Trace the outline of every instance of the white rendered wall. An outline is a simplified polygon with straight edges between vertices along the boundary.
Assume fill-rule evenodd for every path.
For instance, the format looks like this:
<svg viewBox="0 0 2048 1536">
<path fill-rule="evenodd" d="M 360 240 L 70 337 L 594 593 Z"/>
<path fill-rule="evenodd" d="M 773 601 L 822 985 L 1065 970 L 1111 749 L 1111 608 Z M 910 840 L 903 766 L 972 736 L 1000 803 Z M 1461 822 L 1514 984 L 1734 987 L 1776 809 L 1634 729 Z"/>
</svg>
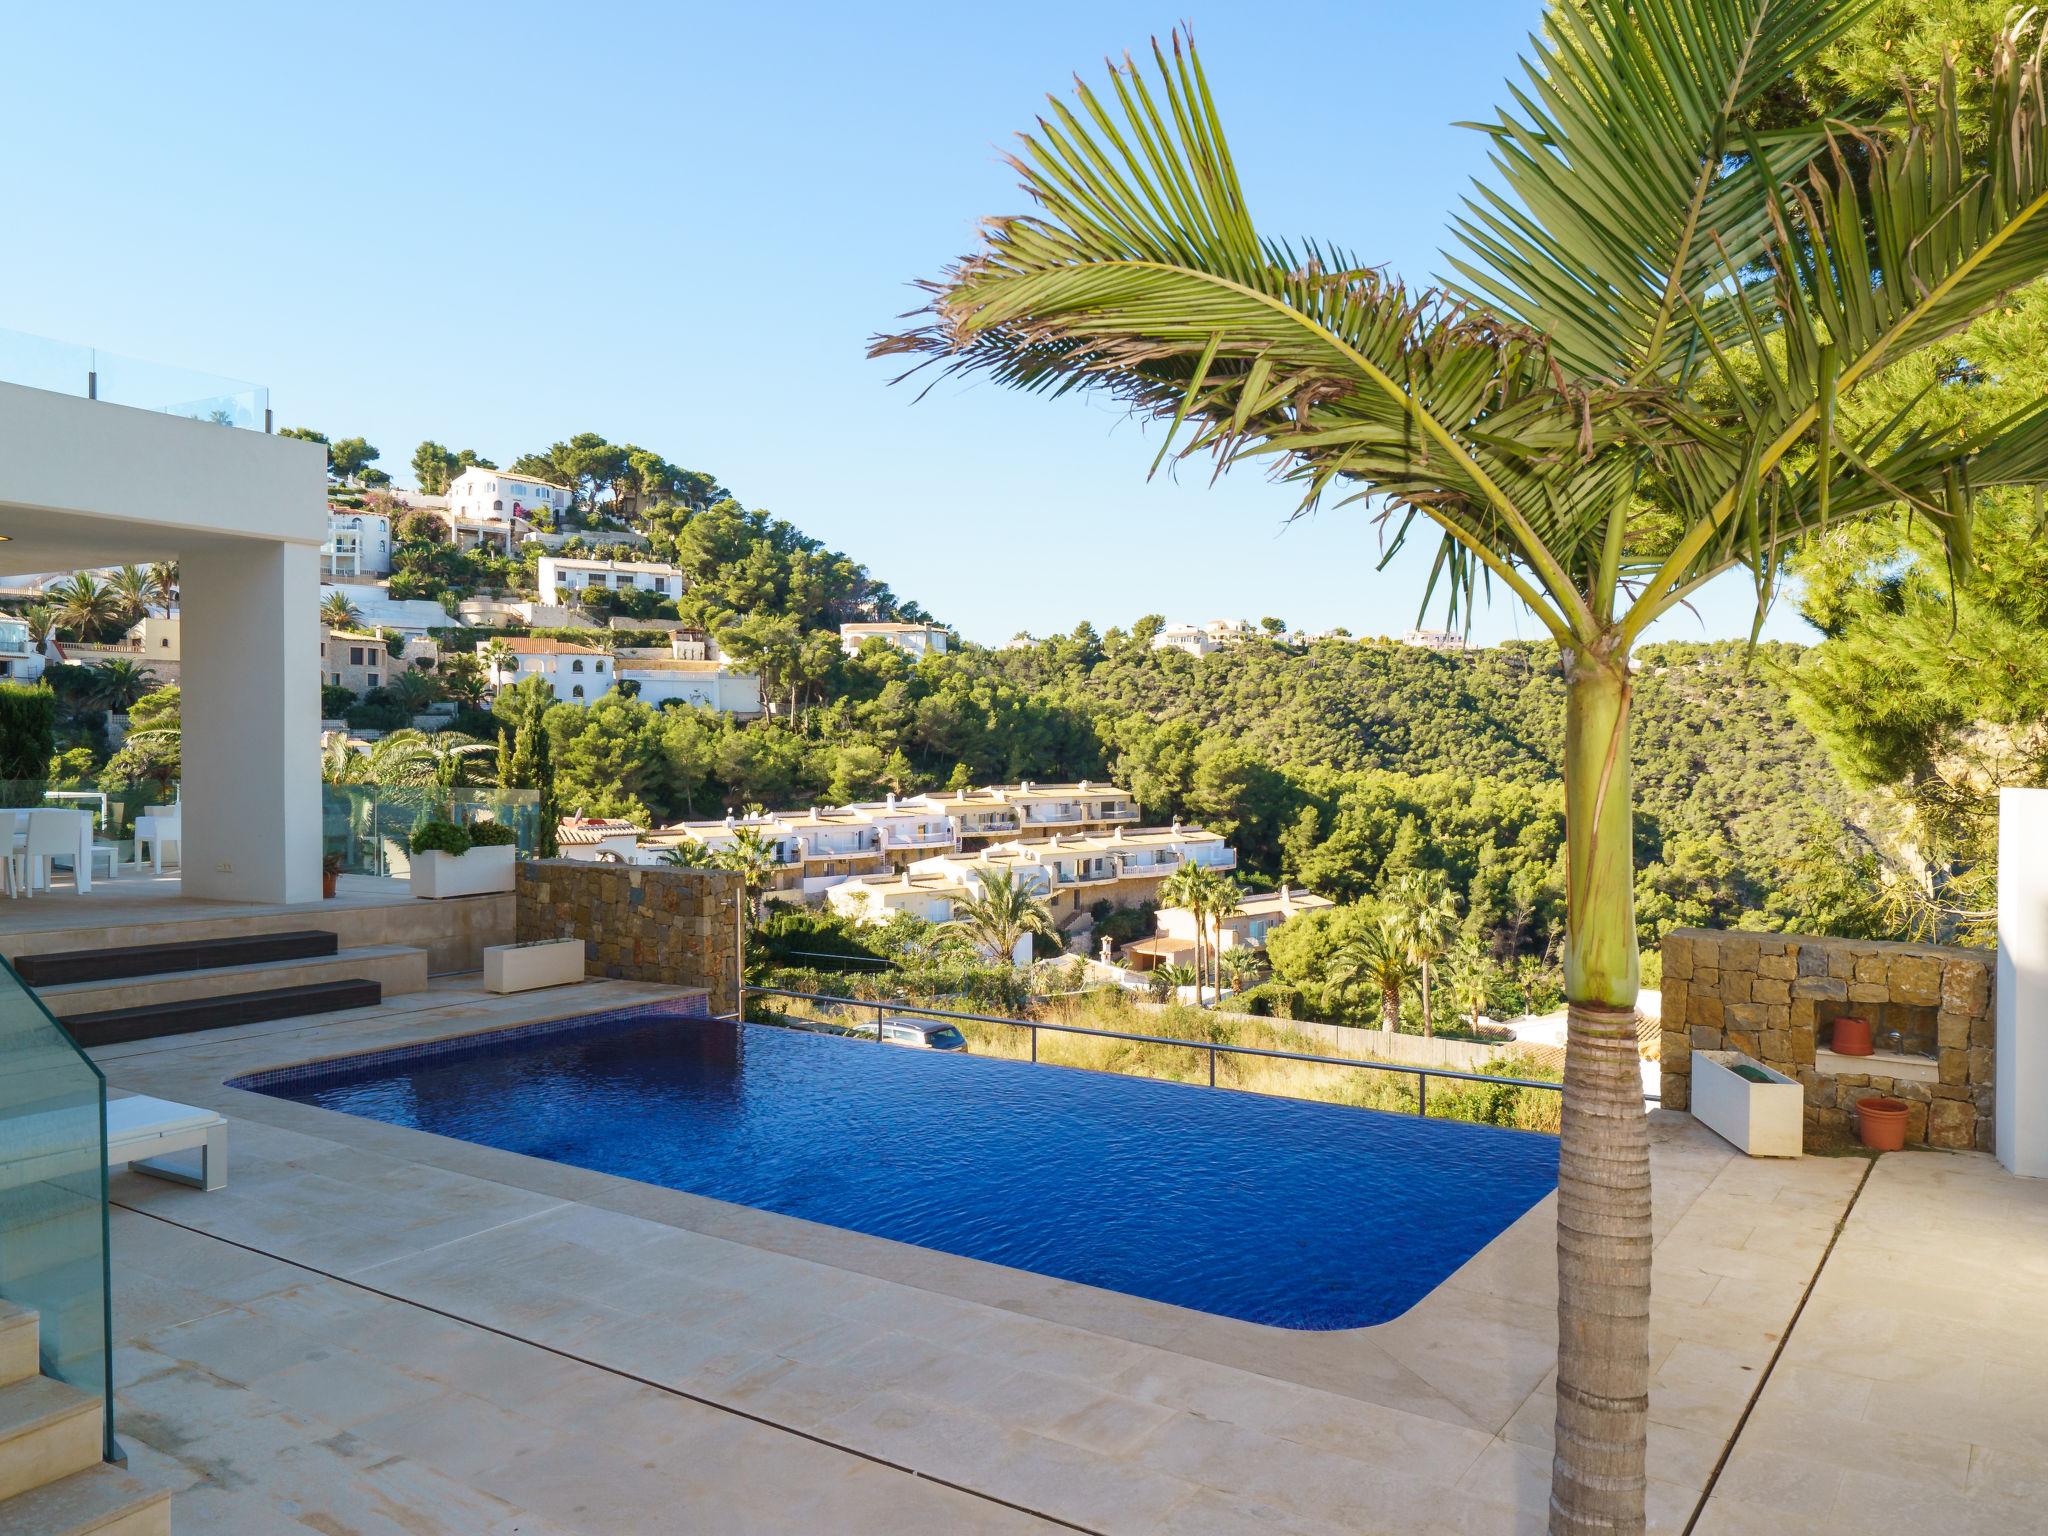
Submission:
<svg viewBox="0 0 2048 1536">
<path fill-rule="evenodd" d="M 321 891 L 321 772 L 319 759 L 318 552 L 313 545 L 247 541 L 186 550 L 180 560 L 182 627 L 182 891 L 187 897 L 272 902 L 317 901 Z"/>
<path fill-rule="evenodd" d="M 2005 788 L 2000 791 L 1997 970 L 1996 975 L 1996 1153 L 2001 1164 L 2016 1174 L 2048 1178 L 2048 789 Z"/>
</svg>

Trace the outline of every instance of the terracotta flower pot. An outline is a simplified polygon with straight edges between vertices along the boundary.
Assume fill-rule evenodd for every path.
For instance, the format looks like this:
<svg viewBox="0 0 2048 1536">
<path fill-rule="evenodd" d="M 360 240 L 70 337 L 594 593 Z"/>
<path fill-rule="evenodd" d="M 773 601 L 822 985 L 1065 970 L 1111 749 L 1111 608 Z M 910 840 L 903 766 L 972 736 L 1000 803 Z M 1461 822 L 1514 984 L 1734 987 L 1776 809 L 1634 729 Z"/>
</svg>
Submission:
<svg viewBox="0 0 2048 1536">
<path fill-rule="evenodd" d="M 323 872 L 323 899 L 334 899 L 337 894 L 339 871 L 335 872 Z"/>
<path fill-rule="evenodd" d="M 1839 1054 L 1865 1056 L 1872 1054 L 1873 1049 L 1870 1022 L 1859 1017 L 1845 1016 L 1833 1020 L 1831 1048 Z"/>
<path fill-rule="evenodd" d="M 1905 1144 L 1909 1107 L 1905 1101 L 1887 1097 L 1875 1096 L 1859 1099 L 1856 1106 L 1859 1139 L 1866 1148 L 1881 1152 L 1902 1150 Z"/>
</svg>

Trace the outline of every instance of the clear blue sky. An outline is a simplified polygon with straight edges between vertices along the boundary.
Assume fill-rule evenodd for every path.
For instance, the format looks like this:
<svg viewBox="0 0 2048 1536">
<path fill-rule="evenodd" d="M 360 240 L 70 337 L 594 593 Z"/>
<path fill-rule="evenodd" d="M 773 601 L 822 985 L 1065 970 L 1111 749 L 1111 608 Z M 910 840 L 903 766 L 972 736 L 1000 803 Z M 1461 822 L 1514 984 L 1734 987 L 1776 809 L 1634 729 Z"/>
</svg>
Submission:
<svg viewBox="0 0 2048 1536">
<path fill-rule="evenodd" d="M 981 386 L 944 385 L 920 405 L 862 350 L 914 300 L 906 284 L 970 247 L 977 218 L 1024 206 L 999 154 L 1049 91 L 1180 20 L 1188 7 L 1096 2 L 1014 8 L 859 6 L 37 6 L 12 13 L 8 152 L 0 160 L 11 234 L 0 246 L 0 325 L 269 384 L 280 423 L 370 438 L 402 484 L 413 445 L 426 436 L 500 460 L 587 429 L 717 474 L 747 503 L 787 517 L 982 641 L 1134 619 L 1277 615 L 1305 627 L 1396 633 L 1413 621 L 1428 557 L 1421 549 L 1376 575 L 1378 530 L 1358 507 L 1283 528 L 1292 495 L 1245 472 L 1212 488 L 1205 467 L 1146 484 L 1147 431 L 1104 402 L 1048 401 Z M 1541 0 L 1371 3 L 1198 7 L 1191 14 L 1262 227 L 1331 238 L 1412 277 L 1437 272 L 1446 216 L 1482 160 L 1478 137 L 1449 123 L 1486 115 Z M 1663 634 L 1745 635 L 1751 598 L 1740 576 Z M 1474 629 L 1480 639 L 1537 631 L 1500 601 Z M 1768 633 L 1810 634 L 1786 605 Z"/>
</svg>

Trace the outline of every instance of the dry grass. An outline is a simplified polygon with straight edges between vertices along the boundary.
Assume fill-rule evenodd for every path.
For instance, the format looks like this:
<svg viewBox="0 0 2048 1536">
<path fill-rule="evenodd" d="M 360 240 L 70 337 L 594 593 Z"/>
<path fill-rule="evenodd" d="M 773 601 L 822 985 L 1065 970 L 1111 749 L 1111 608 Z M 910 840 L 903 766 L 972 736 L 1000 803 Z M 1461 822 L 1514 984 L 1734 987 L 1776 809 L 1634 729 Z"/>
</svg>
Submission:
<svg viewBox="0 0 2048 1536">
<path fill-rule="evenodd" d="M 1246 1056 L 1207 1049 L 1211 1044 L 1321 1055 L 1319 1043 L 1288 1029 L 1285 1022 L 1227 1018 L 1186 1006 L 1141 1011 L 1121 992 L 1102 991 L 1052 1000 L 1034 1010 L 1035 1021 L 1157 1037 L 1143 1042 L 1038 1030 L 1036 1058 L 1041 1064 L 1201 1084 L 1214 1080 L 1217 1087 L 1402 1113 L 1416 1112 L 1419 1080 L 1412 1069 L 1376 1069 L 1372 1057 L 1347 1066 Z M 1559 1095 L 1549 1091 L 1436 1077 L 1427 1088 L 1428 1115 L 1555 1133 L 1559 1120 Z M 1032 1059 L 1034 1032 L 1025 1026 L 961 1021 L 960 1026 L 975 1054 L 1021 1060 Z M 873 1009 L 776 998 L 776 1012 L 821 1023 L 872 1028 Z M 1558 1075 L 1540 1061 L 1512 1055 L 1501 1062 L 1505 1075 L 1552 1081 Z"/>
</svg>

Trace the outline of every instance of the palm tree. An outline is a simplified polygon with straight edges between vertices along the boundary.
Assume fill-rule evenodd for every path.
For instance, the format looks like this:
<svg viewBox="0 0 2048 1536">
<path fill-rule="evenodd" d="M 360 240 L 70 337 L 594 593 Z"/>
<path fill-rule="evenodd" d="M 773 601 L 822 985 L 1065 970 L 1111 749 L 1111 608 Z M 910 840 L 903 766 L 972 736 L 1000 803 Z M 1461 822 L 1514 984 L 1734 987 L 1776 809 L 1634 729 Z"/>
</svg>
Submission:
<svg viewBox="0 0 2048 1536">
<path fill-rule="evenodd" d="M 710 862 L 716 867 L 741 874 L 750 922 L 758 924 L 762 915 L 760 909 L 762 894 L 784 861 L 778 844 L 757 827 L 742 824 L 735 830 L 731 841 L 719 847 L 712 853 Z"/>
<path fill-rule="evenodd" d="M 125 608 L 125 620 L 131 624 L 148 613 L 154 590 L 148 570 L 134 564 L 125 564 L 118 568 L 110 579 L 109 584 Z"/>
<path fill-rule="evenodd" d="M 1832 522 L 1893 515 L 1904 504 L 1942 534 L 1959 580 L 1971 573 L 1973 497 L 2048 480 L 2048 399 L 1984 426 L 1948 404 L 1968 380 L 1936 369 L 1931 406 L 1886 404 L 1895 365 L 1954 335 L 2048 269 L 2048 109 L 2033 12 L 2017 13 L 1984 75 L 1985 150 L 1968 156 L 1953 78 L 1909 102 L 1876 102 L 1860 121 L 1750 130 L 1767 101 L 1799 101 L 1794 77 L 1870 10 L 1870 0 L 1585 0 L 1549 9 L 1512 105 L 1487 126 L 1498 186 L 1482 186 L 1459 222 L 1454 287 L 1420 293 L 1329 244 L 1289 245 L 1258 234 L 1193 46 L 1156 49 L 1165 107 L 1133 68 L 1117 71 L 1110 101 L 1084 89 L 1079 112 L 1058 101 L 1017 162 L 1035 211 L 982 223 L 982 246 L 930 284 L 930 322 L 873 344 L 1047 394 L 1093 385 L 1170 424 L 1161 449 L 1271 465 L 1302 488 L 1302 505 L 1375 496 L 1394 543 L 1433 522 L 1452 623 L 1497 582 L 1558 642 L 1565 666 L 1568 1053 L 1559 1181 L 1559 1355 L 1551 1530 L 1614 1536 L 1643 1529 L 1650 1253 L 1649 1158 L 1634 1029 L 1639 964 L 1632 908 L 1631 651 L 1648 627 L 1725 570 L 1748 571 L 1762 619 L 1790 551 Z"/>
<path fill-rule="evenodd" d="M 691 838 L 681 838 L 667 847 L 662 862 L 670 867 L 691 868 L 712 867 L 709 853 L 702 844 Z"/>
<path fill-rule="evenodd" d="M 1160 884 L 1158 899 L 1161 905 L 1188 911 L 1193 921 L 1195 950 L 1193 968 L 1197 1007 L 1202 1003 L 1201 984 L 1205 963 L 1205 925 L 1211 886 L 1216 876 L 1204 866 L 1191 862 L 1183 863 Z"/>
<path fill-rule="evenodd" d="M 113 712 L 125 712 L 134 702 L 157 688 L 159 680 L 153 670 L 118 656 L 92 668 L 89 695 L 95 703 Z"/>
<path fill-rule="evenodd" d="M 1233 994 L 1242 993 L 1246 987 L 1264 968 L 1265 963 L 1260 950 L 1247 946 L 1238 946 L 1225 951 L 1218 957 L 1217 964 L 1221 979 L 1227 980 Z"/>
<path fill-rule="evenodd" d="M 324 782 L 344 785 L 370 783 L 370 756 L 338 730 L 329 737 L 322 752 L 322 777 Z"/>
<path fill-rule="evenodd" d="M 1434 1037 L 1431 992 L 1431 967 L 1447 950 L 1456 933 L 1458 921 L 1457 903 L 1438 872 L 1415 872 L 1400 879 L 1392 894 L 1392 909 L 1396 927 L 1411 961 L 1419 970 L 1424 1037 Z"/>
<path fill-rule="evenodd" d="M 482 669 L 474 656 L 457 654 L 449 657 L 443 662 L 437 675 L 439 687 L 444 695 L 465 707 L 475 708 L 481 705 L 488 688 Z"/>
<path fill-rule="evenodd" d="M 1007 868 L 988 868 L 979 873 L 977 888 L 955 900 L 949 928 L 971 941 L 978 949 L 991 954 L 1003 967 L 1012 967 L 1017 943 L 1029 934 L 1054 934 L 1054 924 L 1045 902 Z"/>
<path fill-rule="evenodd" d="M 1462 1016 L 1469 1016 L 1471 1031 L 1477 1036 L 1483 1013 L 1489 1001 L 1489 964 L 1481 957 L 1462 956 L 1447 971 L 1447 988 L 1452 1006 Z"/>
<path fill-rule="evenodd" d="M 180 574 L 177 561 L 160 561 L 148 567 L 148 600 L 168 617 L 178 598 Z"/>
<path fill-rule="evenodd" d="M 407 667 L 391 676 L 386 689 L 409 714 L 418 714 L 438 697 L 441 690 L 433 678 L 416 668 Z"/>
<path fill-rule="evenodd" d="M 1382 1031 L 1391 1034 L 1399 1029 L 1400 993 L 1414 975 L 1406 946 L 1389 914 L 1378 913 L 1352 938 L 1338 947 L 1332 954 L 1324 974 L 1325 983 L 1342 995 L 1362 986 L 1379 994 Z"/>
<path fill-rule="evenodd" d="M 360 609 L 342 591 L 329 592 L 321 603 L 319 612 L 322 623 L 332 629 L 347 630 L 357 629 L 363 623 Z"/>
<path fill-rule="evenodd" d="M 503 678 L 512 672 L 515 662 L 514 652 L 502 639 L 493 639 L 485 644 L 480 654 L 481 661 L 488 675 L 494 679 Z"/>
<path fill-rule="evenodd" d="M 111 585 L 88 573 L 80 573 L 48 589 L 48 596 L 54 601 L 56 621 L 73 632 L 81 641 L 89 642 L 102 637 L 106 631 L 119 625 L 123 615 L 123 600 Z"/>
<path fill-rule="evenodd" d="M 488 783 L 492 775 L 479 770 L 486 753 L 495 756 L 497 747 L 455 731 L 425 732 L 408 728 L 389 733 L 370 748 L 363 771 L 364 781 L 387 787 L 425 787 L 456 788 Z"/>
<path fill-rule="evenodd" d="M 1199 972 L 1195 967 L 1174 963 L 1157 965 L 1149 974 L 1147 981 L 1148 991 L 1159 1001 L 1172 1001 L 1181 988 L 1196 986 L 1199 996 Z"/>
<path fill-rule="evenodd" d="M 28 625 L 30 643 L 40 651 L 58 622 L 56 610 L 48 603 L 35 603 L 25 609 L 22 616 Z"/>
<path fill-rule="evenodd" d="M 1210 962 L 1211 979 L 1215 995 L 1220 1002 L 1222 987 L 1221 957 L 1221 922 L 1241 912 L 1243 889 L 1229 876 L 1213 875 L 1205 894 L 1204 911 L 1211 931 Z"/>
</svg>

